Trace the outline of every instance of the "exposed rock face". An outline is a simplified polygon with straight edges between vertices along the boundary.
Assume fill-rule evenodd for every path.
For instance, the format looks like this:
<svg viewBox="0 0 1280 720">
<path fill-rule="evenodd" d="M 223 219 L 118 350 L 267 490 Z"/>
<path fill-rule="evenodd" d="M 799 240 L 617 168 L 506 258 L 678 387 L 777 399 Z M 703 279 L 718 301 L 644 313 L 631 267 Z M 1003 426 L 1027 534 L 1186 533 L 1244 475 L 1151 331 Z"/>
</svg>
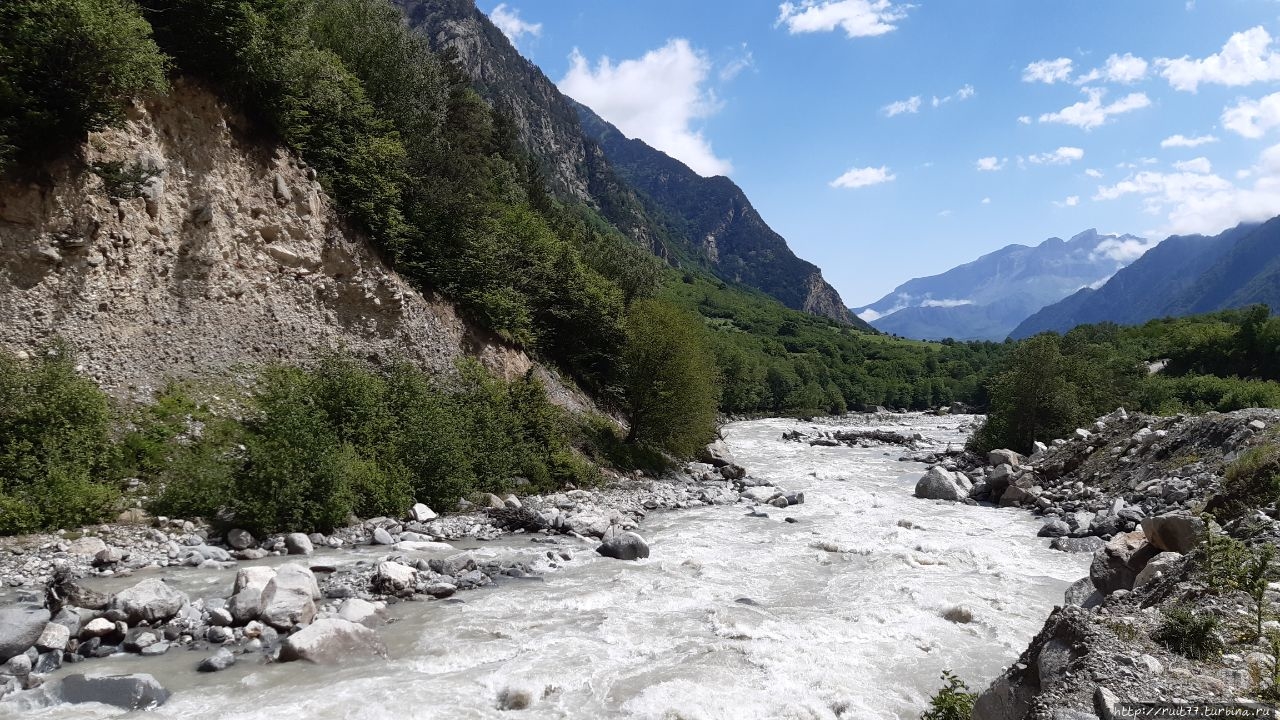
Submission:
<svg viewBox="0 0 1280 720">
<path fill-rule="evenodd" d="M 452 373 L 456 359 L 470 353 L 508 380 L 535 367 L 528 357 L 467 326 L 449 303 L 418 293 L 377 258 L 361 237 L 345 228 L 320 186 L 294 157 L 241 140 L 251 132 L 245 120 L 226 108 L 214 95 L 180 79 L 170 95 L 133 106 L 123 127 L 94 134 L 81 150 L 89 163 L 119 161 L 152 174 L 140 197 L 112 200 L 98 175 L 76 166 L 52 167 L 52 187 L 0 183 L 0 350 L 29 351 L 57 334 L 76 346 L 85 372 L 114 394 L 146 399 L 165 377 L 220 377 L 233 367 L 313 358 L 322 350 L 340 347 L 367 357 L 405 357 L 436 373 Z M 555 400 L 568 405 L 585 402 L 540 368 Z"/>
</svg>

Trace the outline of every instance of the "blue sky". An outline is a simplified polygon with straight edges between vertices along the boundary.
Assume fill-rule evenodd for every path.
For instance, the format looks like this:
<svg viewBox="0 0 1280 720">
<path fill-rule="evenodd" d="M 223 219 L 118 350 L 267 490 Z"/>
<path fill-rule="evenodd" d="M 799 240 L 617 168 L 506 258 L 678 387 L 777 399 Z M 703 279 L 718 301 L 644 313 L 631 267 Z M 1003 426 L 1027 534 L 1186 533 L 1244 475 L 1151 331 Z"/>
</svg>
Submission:
<svg viewBox="0 0 1280 720">
<path fill-rule="evenodd" d="M 1215 232 L 1245 220 L 1280 215 L 1280 2 L 1273 0 L 1080 0 L 1049 2 L 1021 0 L 796 0 L 792 3 L 700 0 L 509 0 L 501 4 L 480 0 L 480 6 L 561 89 L 623 129 L 708 174 L 727 174 L 743 188 L 762 215 L 799 255 L 817 264 L 851 307 L 870 303 L 910 277 L 934 274 L 1011 243 L 1031 244 L 1094 227 L 1105 233 L 1131 233 L 1158 240 L 1172 233 Z M 1136 256 L 1141 246 L 1112 247 L 1116 255 Z"/>
</svg>

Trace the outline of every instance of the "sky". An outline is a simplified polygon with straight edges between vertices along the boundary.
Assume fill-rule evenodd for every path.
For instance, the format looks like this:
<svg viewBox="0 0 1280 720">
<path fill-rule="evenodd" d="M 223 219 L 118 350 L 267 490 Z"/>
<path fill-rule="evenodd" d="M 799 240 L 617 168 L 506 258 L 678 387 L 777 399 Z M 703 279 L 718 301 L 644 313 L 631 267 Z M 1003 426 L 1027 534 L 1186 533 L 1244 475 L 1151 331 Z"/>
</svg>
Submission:
<svg viewBox="0 0 1280 720">
<path fill-rule="evenodd" d="M 1206 233 L 1280 214 L 1280 0 L 1073 0 L 1069 3 L 1016 0 L 797 0 L 783 3 L 748 0 L 511 0 L 478 2 L 521 52 L 566 92 L 614 124 L 706 175 L 725 174 L 741 186 L 760 213 L 800 257 L 816 263 L 852 308 L 871 303 L 912 277 L 936 274 L 1012 243 L 1033 245 L 1053 236 L 1068 238 L 1086 229 L 1142 236 L 1151 244 L 1171 234 Z M 1106 248 L 1117 257 L 1133 259 L 1147 247 L 1131 241 Z"/>
</svg>

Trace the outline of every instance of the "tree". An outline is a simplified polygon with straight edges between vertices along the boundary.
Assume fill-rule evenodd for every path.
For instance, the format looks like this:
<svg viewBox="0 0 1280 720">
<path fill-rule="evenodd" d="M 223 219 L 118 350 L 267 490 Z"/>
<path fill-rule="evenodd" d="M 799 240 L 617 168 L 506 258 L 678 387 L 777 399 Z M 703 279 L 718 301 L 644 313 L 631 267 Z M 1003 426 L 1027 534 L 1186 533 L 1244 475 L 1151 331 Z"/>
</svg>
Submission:
<svg viewBox="0 0 1280 720">
<path fill-rule="evenodd" d="M 628 316 L 626 336 L 622 354 L 626 375 L 626 403 L 631 422 L 630 441 L 662 449 L 680 457 L 689 457 L 714 437 L 719 378 L 705 332 L 696 318 L 667 303 L 654 300 L 643 300 L 634 304 Z"/>
<path fill-rule="evenodd" d="M 987 424 L 974 436 L 973 443 L 977 449 L 985 451 L 997 447 L 1006 447 L 1022 452 L 1030 451 L 1033 441 L 1065 436 L 1076 422 L 1080 413 L 1077 388 L 1069 378 L 1067 364 L 1060 350 L 1058 336 L 1047 334 L 1034 337 L 1017 346 L 1010 357 L 1007 369 L 993 378 L 990 387 L 991 405 Z"/>
</svg>

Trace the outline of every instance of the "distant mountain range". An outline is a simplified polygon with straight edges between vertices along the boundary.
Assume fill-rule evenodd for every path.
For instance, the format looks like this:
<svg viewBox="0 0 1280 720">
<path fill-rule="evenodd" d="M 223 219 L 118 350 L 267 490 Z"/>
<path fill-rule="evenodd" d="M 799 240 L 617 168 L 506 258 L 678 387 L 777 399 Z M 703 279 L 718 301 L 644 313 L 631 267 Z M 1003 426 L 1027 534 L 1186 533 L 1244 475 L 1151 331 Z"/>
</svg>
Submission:
<svg viewBox="0 0 1280 720">
<path fill-rule="evenodd" d="M 1198 235 L 1170 237 L 1151 249 L 1100 287 L 1084 289 L 1031 315 L 1014 329 L 1011 336 L 1018 340 L 1045 331 L 1065 332 L 1080 324 L 1109 321 L 1121 324 L 1137 324 L 1161 317 L 1189 315 L 1261 303 L 1280 310 L 1280 216 L 1261 224 L 1243 224 L 1212 237 Z"/>
<path fill-rule="evenodd" d="M 853 310 L 857 315 L 883 331 L 915 339 L 1002 340 L 1033 313 L 1076 292 L 1103 283 L 1126 264 L 1118 250 L 1127 243 L 1144 242 L 1133 235 L 1103 235 L 1090 228 L 1066 241 L 1055 237 L 1031 247 L 1013 244 L 937 275 L 909 280 L 876 302 Z"/>
<path fill-rule="evenodd" d="M 453 53 L 481 96 L 512 121 L 518 139 L 538 162 L 540 171 L 557 196 L 591 206 L 613 225 L 671 264 L 703 267 L 722 280 L 760 290 L 789 307 L 869 330 L 870 326 L 852 314 L 817 266 L 796 257 L 785 241 L 764 222 L 739 187 L 726 177 L 703 178 L 680 162 L 636 139 L 629 139 L 589 109 L 568 98 L 533 64 L 522 56 L 471 0 L 392 0 L 403 9 L 411 27 L 422 33 L 436 51 Z"/>
</svg>

